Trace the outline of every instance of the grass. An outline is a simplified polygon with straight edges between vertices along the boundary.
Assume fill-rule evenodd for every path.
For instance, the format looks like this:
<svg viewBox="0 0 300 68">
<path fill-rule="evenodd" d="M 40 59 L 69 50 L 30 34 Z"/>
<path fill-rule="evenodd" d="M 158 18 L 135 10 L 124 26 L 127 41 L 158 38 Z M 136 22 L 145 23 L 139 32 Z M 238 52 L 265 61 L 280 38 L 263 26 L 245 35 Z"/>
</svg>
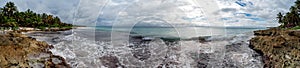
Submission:
<svg viewBox="0 0 300 68">
<path fill-rule="evenodd" d="M 296 30 L 300 29 L 300 26 L 296 26 L 292 28 L 289 29 Z"/>
</svg>

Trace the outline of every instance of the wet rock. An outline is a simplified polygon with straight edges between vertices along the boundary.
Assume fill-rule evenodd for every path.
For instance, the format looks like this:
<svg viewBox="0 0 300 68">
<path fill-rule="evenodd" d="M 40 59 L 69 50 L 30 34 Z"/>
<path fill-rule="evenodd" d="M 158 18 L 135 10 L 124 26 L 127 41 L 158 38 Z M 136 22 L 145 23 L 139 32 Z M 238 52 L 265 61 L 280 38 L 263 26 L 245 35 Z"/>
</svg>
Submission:
<svg viewBox="0 0 300 68">
<path fill-rule="evenodd" d="M 143 37 L 144 36 L 131 36 L 130 39 L 130 41 L 136 41 L 137 42 L 142 41 Z"/>
<path fill-rule="evenodd" d="M 261 54 L 263 56 L 264 66 L 266 68 L 276 68 L 289 67 L 293 68 L 300 67 L 300 63 L 298 62 L 300 59 L 300 38 L 300 31 L 284 30 L 277 29 L 275 28 L 270 28 L 272 29 L 255 31 L 254 32 L 256 36 L 250 40 L 250 45 L 249 47 Z"/>
<path fill-rule="evenodd" d="M 182 40 L 189 41 L 194 40 L 199 42 L 202 43 L 210 42 L 212 40 L 207 40 L 212 37 L 210 36 L 202 36 L 200 37 L 196 37 L 188 39 L 180 39 Z"/>
<path fill-rule="evenodd" d="M 62 40 L 58 37 L 54 37 L 53 39 L 52 37 L 52 42 L 55 43 L 61 42 Z"/>
<path fill-rule="evenodd" d="M 159 38 L 161 39 L 165 42 L 176 42 L 181 40 L 181 38 L 175 37 L 169 37 L 165 38 Z"/>
<path fill-rule="evenodd" d="M 134 57 L 140 60 L 147 60 L 149 57 L 150 59 L 151 53 L 149 48 L 136 48 L 138 49 L 134 49 L 132 52 Z"/>
<path fill-rule="evenodd" d="M 206 38 L 200 37 L 199 38 L 199 42 L 202 43 L 207 42 Z"/>
<path fill-rule="evenodd" d="M 102 56 L 104 57 L 100 57 L 100 58 L 102 65 L 103 65 L 109 68 L 113 68 L 122 67 L 122 66 L 119 61 L 117 57 L 115 56 Z"/>
<path fill-rule="evenodd" d="M 197 68 L 204 68 L 208 67 L 209 63 L 209 59 L 211 58 L 211 54 L 209 53 L 201 53 L 197 54 L 196 53 L 193 57 L 192 55 L 192 59 L 196 60 L 194 61 L 197 62 L 197 66 L 196 64 Z"/>
<path fill-rule="evenodd" d="M 242 47 L 242 43 L 235 43 L 231 45 L 226 45 L 225 48 L 226 48 L 226 52 L 231 52 L 231 51 L 235 52 L 242 51 L 241 48 L 242 50 L 241 45 Z"/>
<path fill-rule="evenodd" d="M 133 57 L 137 58 L 138 59 L 143 61 L 144 60 L 148 60 L 146 59 L 150 58 L 151 54 L 149 47 L 150 46 L 149 44 L 154 38 L 147 37 L 137 36 L 132 36 L 130 39 L 130 43 L 133 43 L 129 46 L 132 50 L 131 51 L 133 55 Z"/>
<path fill-rule="evenodd" d="M 50 55 L 52 56 L 43 63 L 45 63 L 45 67 L 48 68 L 71 68 L 69 64 L 66 63 L 65 59 L 59 56 L 54 55 Z"/>
<path fill-rule="evenodd" d="M 133 42 L 131 43 L 135 43 L 128 47 L 132 48 L 131 53 L 132 51 L 133 57 L 134 57 L 140 60 L 148 60 L 146 59 L 150 58 L 151 54 L 149 47 L 151 45 L 147 44 L 150 42 Z"/>
</svg>

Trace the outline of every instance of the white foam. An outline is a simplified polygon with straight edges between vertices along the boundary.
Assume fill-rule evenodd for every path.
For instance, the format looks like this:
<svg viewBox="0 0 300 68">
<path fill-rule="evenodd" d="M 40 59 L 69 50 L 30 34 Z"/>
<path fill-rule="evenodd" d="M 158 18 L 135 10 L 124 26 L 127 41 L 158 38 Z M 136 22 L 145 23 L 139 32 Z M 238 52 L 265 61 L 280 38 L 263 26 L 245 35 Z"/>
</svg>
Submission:
<svg viewBox="0 0 300 68">
<path fill-rule="evenodd" d="M 134 67 L 149 67 L 151 68 L 156 67 L 162 64 L 163 67 L 166 67 L 167 65 L 163 65 L 169 63 L 173 63 L 168 65 L 169 67 L 196 67 L 200 61 L 203 56 L 208 55 L 204 58 L 209 61 L 202 63 L 206 63 L 207 67 L 226 67 L 226 64 L 232 64 L 238 67 L 262 67 L 262 63 L 260 58 L 255 57 L 251 57 L 256 53 L 248 47 L 248 43 L 244 43 L 240 41 L 245 41 L 249 40 L 252 36 L 248 34 L 243 34 L 231 37 L 225 36 L 222 38 L 218 37 L 214 37 L 210 39 L 215 39 L 210 42 L 204 43 L 200 43 L 196 41 L 179 41 L 179 44 L 173 45 L 166 45 L 161 39 L 156 39 L 148 44 L 145 44 L 149 50 L 151 55 L 148 59 L 144 60 L 140 60 L 134 57 L 132 52 L 133 48 L 127 47 L 130 45 L 135 45 L 131 43 L 127 43 L 119 42 L 123 45 L 117 47 L 112 45 L 111 42 L 95 41 L 91 41 L 87 38 L 76 36 L 79 34 L 72 34 L 60 39 L 66 40 L 54 45 L 54 48 L 50 50 L 56 55 L 64 57 L 70 65 L 75 68 L 87 67 L 91 68 L 99 68 L 104 67 L 99 58 L 103 56 L 116 56 L 120 62 L 119 63 L 124 66 L 129 68 Z M 228 51 L 225 46 L 237 46 L 240 51 L 237 52 L 233 51 Z M 241 43 L 241 45 L 230 45 L 233 43 Z"/>
</svg>

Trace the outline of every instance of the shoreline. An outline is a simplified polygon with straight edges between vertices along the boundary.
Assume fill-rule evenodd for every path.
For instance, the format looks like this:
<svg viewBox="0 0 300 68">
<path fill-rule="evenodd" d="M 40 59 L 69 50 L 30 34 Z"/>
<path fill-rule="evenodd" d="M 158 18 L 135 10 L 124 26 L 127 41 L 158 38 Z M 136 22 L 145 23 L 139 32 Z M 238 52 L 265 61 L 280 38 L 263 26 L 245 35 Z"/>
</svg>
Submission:
<svg viewBox="0 0 300 68">
<path fill-rule="evenodd" d="M 44 41 L 40 41 L 25 34 L 22 34 L 22 32 L 14 31 L 7 31 L 6 33 L 2 34 L 0 34 L 1 38 L 0 41 L 5 42 L 0 44 L 0 52 L 0 67 L 61 67 L 70 68 L 70 66 L 63 57 L 55 55 L 49 50 L 53 48 L 55 48 L 50 44 L 49 44 Z M 42 32 L 46 32 L 44 31 L 39 31 Z"/>
<path fill-rule="evenodd" d="M 37 37 L 52 36 L 52 34 L 60 33 L 58 32 L 60 31 L 52 33 L 54 31 L 33 31 L 34 32 L 29 32 L 34 34 L 24 34 L 22 35 L 27 35 L 29 37 L 31 35 L 33 35 L 34 37 L 35 33 L 36 32 L 38 33 L 36 33 L 38 36 Z M 206 39 L 210 37 L 194 37 L 196 38 L 186 39 L 181 41 L 186 41 L 186 42 L 190 41 L 194 41 L 199 42 L 205 44 L 210 42 L 211 41 Z M 227 45 L 226 44 L 227 48 L 229 46 L 239 46 L 239 43 L 235 44 L 235 43 Z M 143 38 L 147 41 L 148 38 L 142 37 L 136 37 L 136 39 L 143 39 Z M 166 45 L 172 44 L 174 43 L 171 43 L 165 42 Z M 231 50 L 234 49 L 240 49 L 238 48 L 231 48 Z M 101 58 L 105 60 L 109 58 Z M 169 40 L 171 39 L 165 38 L 168 40 Z M 61 58 L 64 59 L 68 59 L 66 58 Z M 46 35 L 44 35 L 45 32 Z M 243 44 L 243 42 L 240 43 Z M 50 44 L 49 42 L 48 46 Z M 49 47 L 48 51 L 50 49 Z M 152 39 L 151 37 L 150 40 Z M 172 41 L 172 39 L 170 40 Z M 52 42 L 51 40 L 50 42 Z M 63 57 L 62 55 L 61 57 Z"/>
<path fill-rule="evenodd" d="M 250 44 L 249 47 L 254 50 L 262 56 L 263 56 L 264 68 L 282 68 L 289 67 L 293 68 L 300 67 L 300 44 L 300 30 L 287 30 L 275 28 L 270 28 L 270 29 L 254 31 L 254 33 L 255 37 L 250 40 L 249 39 Z"/>
<path fill-rule="evenodd" d="M 195 50 L 188 50 L 190 51 L 205 50 L 206 47 L 210 47 L 210 45 L 217 45 L 218 43 L 227 44 L 228 41 L 228 44 L 229 45 L 220 45 L 218 46 L 223 46 L 227 48 L 229 47 L 229 49 L 225 51 L 228 52 L 229 52 L 226 58 L 229 58 L 223 60 L 230 61 L 235 61 L 234 59 L 230 59 L 230 57 L 235 57 L 234 55 L 232 56 L 233 53 L 238 54 L 244 54 L 244 53 L 253 55 L 255 54 L 250 51 L 253 51 L 249 48 L 243 48 L 238 46 L 248 45 L 247 44 L 246 42 L 240 41 L 232 43 L 229 42 L 231 40 L 229 39 L 228 39 L 216 41 L 211 44 L 209 40 L 207 41 L 203 41 L 203 43 L 200 42 L 199 44 L 198 41 L 195 40 L 199 40 L 197 36 L 196 38 L 189 39 L 181 41 L 179 42 L 185 43 L 198 43 L 195 44 L 190 44 L 191 45 L 185 47 L 192 47 L 197 49 Z M 177 43 L 170 43 L 165 41 L 154 39 L 156 40 L 151 40 L 154 38 L 147 38 L 140 36 L 136 36 L 138 37 L 133 37 L 132 42 L 136 42 L 138 44 L 134 44 L 134 46 L 130 46 L 129 48 L 135 49 L 144 48 L 148 48 L 147 46 L 143 46 L 138 43 L 157 43 L 158 43 L 164 46 L 161 47 L 173 47 L 169 45 L 179 44 Z M 117 59 L 115 60 L 122 59 L 122 58 L 114 56 L 111 56 L 103 54 L 96 56 L 96 58 L 94 57 L 83 56 L 81 52 L 86 52 L 86 50 L 82 51 L 81 49 L 79 50 L 71 51 L 71 53 L 72 53 L 77 56 L 77 55 L 90 58 L 95 58 L 94 60 L 104 61 L 112 59 Z M 139 55 L 131 56 L 139 60 L 147 60 L 147 59 L 146 55 L 150 53 L 145 53 L 137 51 L 134 51 L 133 54 L 140 54 L 140 56 Z M 70 58 L 77 58 L 75 57 L 65 57 L 69 55 L 67 55 L 63 53 L 61 54 L 56 54 L 67 58 L 64 59 L 67 59 L 68 62 L 80 62 L 79 60 L 75 61 L 74 60 L 70 60 Z M 37 33 L 38 36 L 36 37 L 40 37 L 52 35 L 52 33 L 48 34 L 49 33 L 45 33 L 49 35 L 45 35 L 42 33 Z M 95 46 L 83 45 L 85 47 L 91 48 L 95 48 L 100 47 L 102 46 Z M 217 58 L 203 57 L 203 59 L 208 59 L 206 60 L 213 59 L 219 59 Z M 60 50 L 56 50 L 59 52 L 55 52 L 54 50 L 54 53 L 61 53 L 61 51 Z M 211 65 L 206 62 L 201 62 L 204 63 L 206 65 Z M 106 56 L 113 57 L 117 57 L 115 58 L 107 58 Z M 117 63 L 122 63 L 122 65 L 126 65 L 126 63 L 119 62 Z M 204 49 L 199 48 L 198 50 L 197 47 L 204 47 Z M 78 45 L 79 47 L 83 44 L 75 44 Z M 259 63 L 255 66 L 260 67 Z M 76 41 L 83 42 L 80 40 L 74 40 Z M 112 46 L 110 45 L 101 45 L 104 46 Z M 89 50 L 87 50 L 87 55 L 91 53 L 88 53 Z M 250 62 L 246 64 L 252 64 L 252 62 Z M 239 49 L 244 50 L 242 51 L 238 51 Z M 203 54 L 206 54 L 206 51 L 204 51 Z M 63 44 L 61 45 L 65 45 L 69 46 L 67 44 Z M 100 57 L 103 57 L 100 59 L 96 59 Z M 146 58 L 137 58 L 139 57 L 144 57 Z M 84 63 L 87 65 L 89 65 L 89 63 Z M 34 34 L 27 34 L 30 35 L 36 35 Z M 153 46 L 159 46 L 157 45 L 150 45 Z M 255 57 L 252 57 L 249 59 L 254 58 L 255 60 Z M 110 63 L 115 64 L 114 62 L 110 62 Z M 170 39 L 167 38 L 166 40 L 170 40 Z M 59 45 L 53 45 L 56 46 L 61 46 Z M 221 50 L 219 51 L 226 52 L 222 50 Z M 86 59 L 80 59 L 83 60 L 88 60 Z M 230 64 L 235 64 L 233 63 L 227 63 Z M 198 45 L 204 45 L 202 46 L 198 46 Z M 183 53 L 186 54 L 190 54 L 188 53 Z M 101 65 L 101 63 L 97 64 L 100 65 Z M 186 45 L 190 45 L 189 44 L 186 44 Z M 65 49 L 64 47 L 62 50 Z M 71 65 L 73 64 L 71 63 L 70 63 Z M 174 49 L 169 49 L 172 50 Z M 177 50 L 180 51 L 182 50 Z M 219 53 L 214 53 L 217 54 Z M 240 62 L 235 62 L 238 63 Z M 52 36 L 51 38 L 53 38 Z M 89 44 L 88 42 L 87 44 Z M 98 45 L 97 43 L 96 45 Z M 176 51 L 175 49 L 174 51 Z M 100 51 L 99 53 L 101 53 Z M 167 51 L 166 53 L 168 53 Z M 193 63 L 192 61 L 191 63 Z M 171 62 L 170 64 L 172 64 Z M 103 63 L 102 65 L 104 65 Z M 243 65 L 242 63 L 241 65 Z M 138 64 L 137 66 L 139 66 Z M 171 40 L 172 41 L 172 38 Z M 138 46 L 140 47 L 137 47 Z M 80 52 L 77 52 L 78 51 Z M 201 54 L 202 56 L 202 53 Z M 103 55 L 105 56 L 102 56 Z"/>
</svg>

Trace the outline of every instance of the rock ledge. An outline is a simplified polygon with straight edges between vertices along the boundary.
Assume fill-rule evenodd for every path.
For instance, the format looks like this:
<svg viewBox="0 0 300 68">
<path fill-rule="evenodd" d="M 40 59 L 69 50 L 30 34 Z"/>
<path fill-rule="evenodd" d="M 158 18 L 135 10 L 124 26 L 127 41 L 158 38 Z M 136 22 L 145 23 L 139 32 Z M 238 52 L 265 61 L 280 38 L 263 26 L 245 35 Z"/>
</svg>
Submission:
<svg viewBox="0 0 300 68">
<path fill-rule="evenodd" d="M 296 30 L 284 30 L 276 28 L 269 28 L 271 29 L 254 31 L 254 34 L 257 36 L 250 40 L 250 45 L 249 47 L 253 49 L 259 53 L 263 56 L 264 66 L 266 68 L 284 68 L 289 67 L 293 68 L 300 67 L 300 31 Z"/>
<path fill-rule="evenodd" d="M 5 34 L 0 34 L 0 68 L 33 68 L 42 68 L 40 67 L 49 68 L 70 68 L 70 67 L 62 57 L 54 55 L 48 50 L 51 48 L 53 48 L 53 46 L 49 45 L 45 42 L 37 41 L 35 39 L 19 33 L 14 32 L 10 32 Z"/>
</svg>

